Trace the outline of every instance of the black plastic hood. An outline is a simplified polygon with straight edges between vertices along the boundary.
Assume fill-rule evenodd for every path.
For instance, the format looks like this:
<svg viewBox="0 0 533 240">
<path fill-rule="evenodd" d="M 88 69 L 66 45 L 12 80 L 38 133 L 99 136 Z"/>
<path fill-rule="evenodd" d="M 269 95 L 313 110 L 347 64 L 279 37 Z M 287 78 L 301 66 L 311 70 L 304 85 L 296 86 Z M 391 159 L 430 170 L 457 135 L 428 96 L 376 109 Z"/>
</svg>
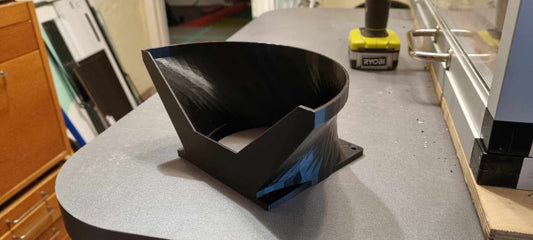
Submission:
<svg viewBox="0 0 533 240">
<path fill-rule="evenodd" d="M 269 209 L 290 198 L 307 187 L 317 183 L 362 154 L 362 148 L 339 139 L 337 135 L 336 116 L 347 101 L 349 80 L 346 70 L 337 62 L 320 54 L 297 48 L 270 44 L 239 42 L 213 42 L 178 45 L 144 50 L 142 57 L 183 145 L 178 154 L 263 207 Z"/>
</svg>

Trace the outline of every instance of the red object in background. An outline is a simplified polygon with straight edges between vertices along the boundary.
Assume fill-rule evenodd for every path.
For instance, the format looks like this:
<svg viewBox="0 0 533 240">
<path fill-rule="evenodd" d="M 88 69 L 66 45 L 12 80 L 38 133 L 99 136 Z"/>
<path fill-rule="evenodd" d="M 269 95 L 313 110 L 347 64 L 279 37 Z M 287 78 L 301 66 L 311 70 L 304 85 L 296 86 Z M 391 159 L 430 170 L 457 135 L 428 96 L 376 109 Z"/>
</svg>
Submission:
<svg viewBox="0 0 533 240">
<path fill-rule="evenodd" d="M 234 14 L 243 10 L 249 7 L 249 2 L 239 2 L 230 7 L 222 9 L 211 14 L 204 16 L 183 24 L 179 25 L 181 27 L 203 27 L 208 25 L 219 20 Z"/>
</svg>

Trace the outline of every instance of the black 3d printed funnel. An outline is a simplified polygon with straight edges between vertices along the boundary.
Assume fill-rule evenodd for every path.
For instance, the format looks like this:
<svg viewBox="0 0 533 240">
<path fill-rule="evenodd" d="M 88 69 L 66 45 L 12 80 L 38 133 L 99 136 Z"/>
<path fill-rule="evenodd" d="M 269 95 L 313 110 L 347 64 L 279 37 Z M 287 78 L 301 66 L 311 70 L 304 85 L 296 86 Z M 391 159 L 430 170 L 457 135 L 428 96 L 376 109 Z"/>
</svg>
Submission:
<svg viewBox="0 0 533 240">
<path fill-rule="evenodd" d="M 339 139 L 337 134 L 336 115 L 347 101 L 349 80 L 347 72 L 340 64 L 322 55 L 302 49 L 277 45 L 239 42 L 213 42 L 170 46 L 143 50 L 143 59 L 182 143 L 183 149 L 178 150 L 179 155 L 266 209 L 270 209 L 300 192 L 304 189 L 321 181 L 338 169 L 362 155 L 362 148 Z"/>
</svg>

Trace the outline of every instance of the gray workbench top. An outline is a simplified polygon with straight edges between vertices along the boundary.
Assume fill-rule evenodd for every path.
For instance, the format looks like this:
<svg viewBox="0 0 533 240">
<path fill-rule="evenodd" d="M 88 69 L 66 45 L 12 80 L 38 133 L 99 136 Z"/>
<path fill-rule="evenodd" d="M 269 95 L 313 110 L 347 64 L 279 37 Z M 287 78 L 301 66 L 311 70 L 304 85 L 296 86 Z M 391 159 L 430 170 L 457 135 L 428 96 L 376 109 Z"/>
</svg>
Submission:
<svg viewBox="0 0 533 240">
<path fill-rule="evenodd" d="M 349 100 L 338 116 L 338 129 L 340 138 L 364 147 L 364 156 L 338 171 L 319 184 L 308 189 L 270 212 L 264 210 L 186 161 L 178 157 L 177 150 L 181 143 L 157 94 L 148 100 L 71 157 L 60 171 L 56 185 L 57 197 L 65 212 L 81 222 L 95 228 L 144 236 L 180 239 L 456 239 L 482 239 L 483 235 L 456 156 L 430 77 L 423 64 L 408 58 L 404 40 L 405 32 L 414 27 L 409 10 L 392 10 L 388 28 L 395 30 L 403 41 L 398 69 L 394 71 L 376 72 L 357 71 L 349 68 L 348 55 L 348 34 L 351 28 L 363 26 L 363 11 L 350 9 L 290 9 L 266 13 L 250 23 L 229 39 L 233 41 L 253 41 L 288 45 L 312 50 L 335 59 L 344 65 L 350 74 Z M 69 231 L 84 231 L 70 226 Z"/>
</svg>

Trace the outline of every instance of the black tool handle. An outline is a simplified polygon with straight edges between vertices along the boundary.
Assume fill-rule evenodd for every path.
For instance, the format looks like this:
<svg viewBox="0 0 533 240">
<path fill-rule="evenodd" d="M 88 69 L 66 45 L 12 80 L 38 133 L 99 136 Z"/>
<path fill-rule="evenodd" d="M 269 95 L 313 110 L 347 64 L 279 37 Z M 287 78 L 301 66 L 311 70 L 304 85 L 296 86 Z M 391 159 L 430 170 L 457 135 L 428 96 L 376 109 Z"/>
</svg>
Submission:
<svg viewBox="0 0 533 240">
<path fill-rule="evenodd" d="M 384 37 L 388 36 L 386 31 L 389 13 L 390 3 L 391 5 L 391 0 L 365 0 L 365 28 L 361 30 L 363 35 L 369 37 Z"/>
</svg>

